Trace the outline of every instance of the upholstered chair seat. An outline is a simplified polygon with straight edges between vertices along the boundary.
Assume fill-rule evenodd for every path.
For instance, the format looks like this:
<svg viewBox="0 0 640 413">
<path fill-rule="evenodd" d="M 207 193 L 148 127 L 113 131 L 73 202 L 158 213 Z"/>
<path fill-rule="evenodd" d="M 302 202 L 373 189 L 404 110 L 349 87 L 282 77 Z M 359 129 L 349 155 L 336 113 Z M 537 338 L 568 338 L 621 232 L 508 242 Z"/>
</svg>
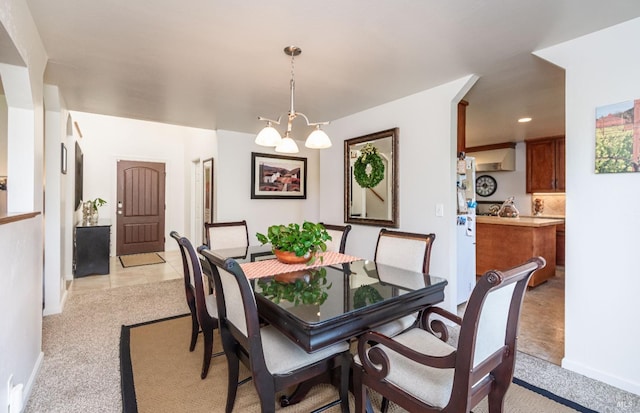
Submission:
<svg viewBox="0 0 640 413">
<path fill-rule="evenodd" d="M 379 345 L 389 359 L 390 371 L 386 379 L 390 384 L 402 389 L 408 394 L 431 406 L 442 407 L 446 406 L 449 400 L 453 384 L 454 368 L 444 369 L 437 369 L 414 361 L 394 351 L 383 345 Z M 394 337 L 394 341 L 420 353 L 433 356 L 445 356 L 456 351 L 456 348 L 442 341 L 424 330 L 413 328 Z M 355 363 L 361 366 L 360 358 L 356 355 L 353 359 Z M 416 380 L 417 376 L 421 379 Z"/>
<path fill-rule="evenodd" d="M 328 233 L 332 238 L 331 240 L 326 242 L 327 247 L 327 251 L 332 251 L 342 253 L 344 253 L 346 248 L 347 237 L 351 229 L 351 225 L 342 226 L 338 225 L 326 224 L 322 223 Z"/>
<path fill-rule="evenodd" d="M 340 342 L 309 353 L 274 327 L 261 325 L 255 296 L 247 278 L 237 261 L 231 258 L 225 259 L 213 253 L 205 246 L 201 246 L 199 250 L 211 268 L 215 287 L 219 318 L 221 322 L 220 330 L 225 353 L 227 357 L 228 377 L 226 413 L 231 413 L 235 403 L 240 362 L 244 363 L 251 371 L 254 385 L 259 396 L 262 413 L 270 413 L 275 411 L 275 394 L 312 379 L 329 373 L 336 369 L 340 372 L 339 387 L 341 410 L 345 413 L 349 412 L 348 399 L 348 387 L 351 356 L 348 342 Z M 293 394 L 292 398 L 283 395 L 280 401 L 281 406 L 286 406 L 296 401 L 297 395 Z"/>
<path fill-rule="evenodd" d="M 415 324 L 417 319 L 418 314 L 417 312 L 386 323 L 382 325 L 375 327 L 375 331 L 389 337 L 393 337 L 402 332 L 410 328 Z"/>
<path fill-rule="evenodd" d="M 382 229 L 379 234 L 375 254 L 375 262 L 425 274 L 429 274 L 429 268 L 431 249 L 435 238 L 435 234 L 423 234 L 393 231 Z M 376 327 L 375 330 L 386 336 L 392 337 L 409 328 L 415 324 L 419 313 L 415 313 L 389 322 L 383 325 Z"/>
<path fill-rule="evenodd" d="M 175 239 L 178 244 L 180 250 L 183 263 L 183 275 L 185 291 L 188 306 L 190 310 L 192 323 L 191 339 L 189 350 L 194 351 L 199 333 L 201 330 L 204 340 L 204 350 L 201 377 L 203 380 L 207 376 L 213 351 L 213 330 L 218 328 L 218 312 L 216 300 L 211 290 L 204 287 L 206 282 L 201 263 L 191 242 L 185 237 L 180 236 L 176 231 L 171 231 L 170 236 Z"/>
<path fill-rule="evenodd" d="M 287 373 L 328 358 L 337 353 L 343 352 L 348 350 L 349 346 L 347 342 L 341 342 L 319 350 L 312 353 L 308 353 L 272 326 L 264 326 L 260 330 L 266 366 L 270 373 L 275 375 Z"/>
<path fill-rule="evenodd" d="M 207 311 L 210 316 L 216 318 L 218 317 L 218 311 L 217 307 L 216 298 L 214 294 L 210 294 L 206 296 L 205 301 Z"/>
<path fill-rule="evenodd" d="M 390 400 L 408 411 L 454 413 L 468 412 L 484 398 L 488 397 L 489 412 L 500 413 L 504 410 L 504 396 L 512 381 L 517 347 L 517 333 L 522 303 L 529 279 L 537 269 L 544 267 L 545 261 L 540 257 L 534 257 L 525 263 L 505 271 L 491 270 L 484 274 L 477 283 L 470 297 L 463 318 L 437 307 L 428 307 L 422 310 L 416 326 L 391 338 L 376 332 L 365 333 L 358 339 L 358 352 L 353 361 L 353 379 L 357 413 L 364 413 L 366 408 L 367 389 L 374 390 L 383 396 L 381 412 L 385 413 Z M 460 326 L 459 338 L 456 348 L 447 343 L 448 331 L 443 318 Z"/>
<path fill-rule="evenodd" d="M 246 221 L 238 221 L 236 222 L 226 222 L 206 223 L 204 224 L 206 237 L 206 243 L 211 250 L 226 249 L 230 248 L 245 247 L 249 246 L 247 225 Z"/>
</svg>

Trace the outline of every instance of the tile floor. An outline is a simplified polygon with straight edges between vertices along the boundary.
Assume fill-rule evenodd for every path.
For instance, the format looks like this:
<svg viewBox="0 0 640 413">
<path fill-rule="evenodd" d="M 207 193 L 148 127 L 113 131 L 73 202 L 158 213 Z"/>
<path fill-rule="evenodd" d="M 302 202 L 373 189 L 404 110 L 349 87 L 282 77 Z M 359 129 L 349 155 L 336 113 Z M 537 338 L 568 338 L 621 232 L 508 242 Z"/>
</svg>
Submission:
<svg viewBox="0 0 640 413">
<path fill-rule="evenodd" d="M 535 288 L 529 289 L 525 295 L 521 320 L 519 343 L 519 350 L 530 355 L 537 357 L 555 364 L 560 365 L 564 352 L 564 269 L 560 267 L 554 278 Z M 74 279 L 70 288 L 73 293 L 83 293 L 130 285 L 151 283 L 159 281 L 182 278 L 182 261 L 179 251 L 168 251 L 158 253 L 166 260 L 166 264 L 160 264 L 123 268 L 117 257 L 111 257 L 110 266 L 110 274 L 89 276 Z"/>
<path fill-rule="evenodd" d="M 167 263 L 163 264 L 146 265 L 124 268 L 117 257 L 110 257 L 110 273 L 107 275 L 95 275 L 75 278 L 71 284 L 70 291 L 76 293 L 89 292 L 93 290 L 101 290 L 125 286 L 150 283 L 178 278 L 182 278 L 182 260 L 179 251 L 173 251 L 159 252 L 158 254 L 164 258 Z"/>
<path fill-rule="evenodd" d="M 518 350 L 528 354 L 545 360 L 560 366 L 564 354 L 564 319 L 565 299 L 564 292 L 565 280 L 563 267 L 557 267 L 556 275 L 544 283 L 534 288 L 530 288 L 525 294 L 521 316 Z"/>
</svg>

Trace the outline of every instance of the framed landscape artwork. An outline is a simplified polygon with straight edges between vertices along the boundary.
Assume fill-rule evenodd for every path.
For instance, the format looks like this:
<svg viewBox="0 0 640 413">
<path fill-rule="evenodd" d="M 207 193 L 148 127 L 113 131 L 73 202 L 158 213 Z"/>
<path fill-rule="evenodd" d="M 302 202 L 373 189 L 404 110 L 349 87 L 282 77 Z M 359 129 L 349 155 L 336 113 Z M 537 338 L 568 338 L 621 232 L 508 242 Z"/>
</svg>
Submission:
<svg viewBox="0 0 640 413">
<path fill-rule="evenodd" d="M 252 152 L 252 160 L 251 199 L 306 199 L 307 173 L 307 158 L 267 154 Z"/>
<path fill-rule="evenodd" d="M 607 173 L 640 172 L 640 99 L 628 101 L 596 108 L 596 130 L 595 173 Z"/>
</svg>

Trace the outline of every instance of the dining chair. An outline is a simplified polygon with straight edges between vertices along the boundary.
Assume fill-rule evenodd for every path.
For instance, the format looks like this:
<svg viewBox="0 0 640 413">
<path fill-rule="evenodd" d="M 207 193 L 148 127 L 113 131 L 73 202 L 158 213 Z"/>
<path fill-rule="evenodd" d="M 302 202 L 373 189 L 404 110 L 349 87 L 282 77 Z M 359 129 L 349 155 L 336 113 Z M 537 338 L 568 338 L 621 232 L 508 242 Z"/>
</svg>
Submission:
<svg viewBox="0 0 640 413">
<path fill-rule="evenodd" d="M 206 239 L 206 244 L 211 250 L 241 247 L 247 247 L 249 243 L 247 224 L 245 220 L 241 221 L 208 223 L 204 223 Z"/>
<path fill-rule="evenodd" d="M 519 321 L 522 303 L 529 279 L 535 271 L 547 265 L 543 257 L 534 257 L 525 263 L 505 271 L 490 270 L 481 277 L 473 290 L 462 318 L 438 307 L 429 307 L 422 312 L 419 325 L 391 338 L 375 332 L 365 333 L 359 340 L 353 366 L 356 413 L 363 413 L 368 403 L 367 388 L 375 391 L 408 411 L 457 413 L 468 412 L 487 396 L 491 413 L 503 412 L 504 396 L 513 378 Z M 437 317 L 442 317 L 461 326 L 457 347 L 447 344 L 448 336 L 447 326 Z M 383 413 L 387 406 L 383 403 Z"/>
<path fill-rule="evenodd" d="M 327 251 L 332 251 L 342 253 L 344 253 L 346 246 L 347 237 L 351 229 L 351 225 L 345 225 L 345 226 L 321 223 L 325 228 L 333 240 L 326 242 L 327 247 Z"/>
<path fill-rule="evenodd" d="M 203 275 L 200 261 L 190 241 L 185 237 L 180 236 L 176 231 L 171 231 L 170 236 L 175 239 L 178 244 L 181 253 L 183 264 L 184 282 L 187 304 L 190 309 L 192 325 L 191 338 L 189 350 L 194 352 L 200 328 L 202 331 L 204 342 L 204 351 L 201 375 L 202 379 L 206 378 L 213 353 L 213 332 L 219 326 L 218 317 L 218 311 L 214 294 L 205 294 Z"/>
<path fill-rule="evenodd" d="M 197 249 L 209 263 L 212 270 L 216 293 L 222 341 L 228 364 L 228 387 L 226 412 L 231 413 L 235 403 L 240 361 L 250 369 L 259 398 L 262 412 L 275 412 L 275 393 L 340 368 L 340 381 L 339 390 L 342 412 L 348 412 L 348 386 L 351 357 L 348 342 L 340 342 L 311 353 L 307 352 L 271 325 L 261 325 L 254 293 L 243 271 L 237 261 L 231 258 L 224 259 L 214 254 L 204 245 Z M 279 402 L 283 407 L 293 403 L 291 399 L 283 395 Z"/>
<path fill-rule="evenodd" d="M 424 274 L 429 274 L 429 270 L 431 249 L 436 236 L 432 233 L 426 234 L 396 231 L 389 230 L 384 228 L 380 230 L 376 246 L 374 261 L 380 263 L 416 272 L 421 272 Z M 416 313 L 389 322 L 375 328 L 375 330 L 386 336 L 392 337 L 409 328 L 416 323 L 418 314 Z"/>
</svg>

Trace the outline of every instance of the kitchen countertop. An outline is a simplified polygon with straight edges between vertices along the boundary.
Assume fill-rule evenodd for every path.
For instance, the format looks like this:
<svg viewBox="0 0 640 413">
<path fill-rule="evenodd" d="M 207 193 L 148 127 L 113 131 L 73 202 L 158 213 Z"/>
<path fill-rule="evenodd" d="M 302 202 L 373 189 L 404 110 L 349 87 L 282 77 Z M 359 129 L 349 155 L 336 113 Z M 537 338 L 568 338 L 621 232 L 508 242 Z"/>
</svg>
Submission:
<svg viewBox="0 0 640 413">
<path fill-rule="evenodd" d="M 537 227 L 542 227 L 546 226 L 559 225 L 565 223 L 564 219 L 560 218 L 529 217 L 507 218 L 493 216 L 477 216 L 475 221 L 479 224 L 508 225 L 514 226 Z"/>
</svg>

